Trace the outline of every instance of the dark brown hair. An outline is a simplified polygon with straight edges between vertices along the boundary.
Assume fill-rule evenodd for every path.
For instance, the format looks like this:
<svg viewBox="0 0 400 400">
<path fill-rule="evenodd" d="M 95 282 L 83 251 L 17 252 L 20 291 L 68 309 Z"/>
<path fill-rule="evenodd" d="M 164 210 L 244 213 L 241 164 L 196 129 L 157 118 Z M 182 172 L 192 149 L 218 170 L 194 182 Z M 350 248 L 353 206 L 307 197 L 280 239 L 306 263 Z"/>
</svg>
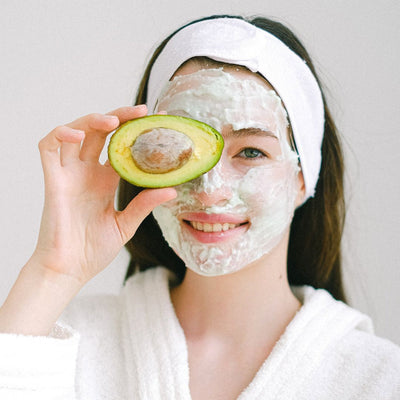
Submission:
<svg viewBox="0 0 400 400">
<path fill-rule="evenodd" d="M 316 288 L 325 288 L 337 299 L 345 301 L 341 270 L 341 242 L 345 213 L 343 182 L 344 167 L 341 146 L 336 128 L 324 98 L 325 118 L 324 137 L 322 145 L 322 161 L 320 173 L 314 197 L 307 200 L 305 204 L 296 210 L 291 226 L 288 253 L 288 280 L 291 285 L 310 285 Z M 183 279 L 186 268 L 183 262 L 166 243 L 158 226 L 151 214 L 143 222 L 134 236 L 126 245 L 131 255 L 131 260 L 126 277 L 130 276 L 137 270 L 144 270 L 161 264 L 176 273 L 179 281 Z M 309 55 L 297 37 L 286 27 L 280 23 L 263 17 L 246 19 L 250 23 L 269 32 L 278 38 L 303 59 L 319 81 Z M 145 104 L 147 99 L 147 88 L 149 75 L 154 62 L 170 38 L 184 26 L 164 40 L 155 51 L 144 73 L 138 90 L 135 104 Z M 119 190 L 119 209 L 124 209 L 134 196 L 143 190 L 121 180 Z M 222 16 L 209 17 L 191 22 L 189 25 L 203 20 L 223 17 L 245 19 L 239 16 Z"/>
</svg>

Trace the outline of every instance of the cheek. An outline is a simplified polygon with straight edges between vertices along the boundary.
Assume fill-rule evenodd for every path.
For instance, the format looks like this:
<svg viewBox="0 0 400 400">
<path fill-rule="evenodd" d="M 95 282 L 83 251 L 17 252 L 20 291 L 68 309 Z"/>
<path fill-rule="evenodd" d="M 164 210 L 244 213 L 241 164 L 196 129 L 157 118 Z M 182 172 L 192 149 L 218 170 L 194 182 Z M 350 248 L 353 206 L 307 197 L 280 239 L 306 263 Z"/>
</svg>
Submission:
<svg viewBox="0 0 400 400">
<path fill-rule="evenodd" d="M 276 208 L 292 202 L 295 189 L 295 178 L 297 173 L 291 165 L 285 164 L 273 168 L 265 167 L 253 168 L 242 180 L 238 190 L 241 198 L 247 205 L 249 216 L 256 216 L 262 214 L 270 214 L 276 211 Z"/>
<path fill-rule="evenodd" d="M 174 187 L 177 193 L 176 198 L 164 203 L 158 207 L 162 207 L 170 210 L 171 214 L 175 216 L 179 215 L 183 211 L 184 211 L 189 207 L 195 205 L 195 200 L 193 196 L 193 184 L 189 182 L 182 184 Z"/>
</svg>

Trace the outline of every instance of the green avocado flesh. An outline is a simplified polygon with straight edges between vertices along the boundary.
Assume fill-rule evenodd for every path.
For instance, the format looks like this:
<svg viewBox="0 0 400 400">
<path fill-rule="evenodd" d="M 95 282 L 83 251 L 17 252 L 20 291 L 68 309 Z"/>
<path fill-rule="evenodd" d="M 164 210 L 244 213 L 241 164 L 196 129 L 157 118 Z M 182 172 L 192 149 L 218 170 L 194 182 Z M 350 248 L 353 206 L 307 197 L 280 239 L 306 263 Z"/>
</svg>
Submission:
<svg viewBox="0 0 400 400">
<path fill-rule="evenodd" d="M 153 188 L 175 186 L 193 179 L 203 174 L 213 168 L 220 158 L 224 144 L 223 139 L 219 132 L 207 124 L 185 117 L 165 115 L 152 115 L 126 122 L 112 135 L 108 148 L 108 157 L 112 166 L 121 177 L 135 186 Z M 150 153 L 153 147 L 162 149 L 161 157 L 172 157 L 171 154 L 176 154 L 177 142 L 184 133 L 190 140 L 186 139 L 186 148 L 188 142 L 192 144 L 189 152 L 187 148 L 184 153 L 183 149 L 180 156 L 188 158 L 183 161 L 174 162 L 171 160 L 172 169 L 164 168 L 157 168 L 157 165 L 152 165 L 148 168 L 140 167 L 140 159 L 134 159 L 132 149 L 135 149 L 135 141 L 142 135 L 159 131 L 162 136 L 163 129 L 171 131 L 175 139 L 170 144 L 165 142 L 165 138 L 169 141 L 168 136 L 164 136 L 164 141 L 160 144 L 154 143 L 154 134 L 152 141 L 143 140 L 147 146 L 146 151 Z M 151 161 L 156 163 L 157 158 L 152 157 Z M 137 150 L 143 147 L 136 146 Z"/>
</svg>

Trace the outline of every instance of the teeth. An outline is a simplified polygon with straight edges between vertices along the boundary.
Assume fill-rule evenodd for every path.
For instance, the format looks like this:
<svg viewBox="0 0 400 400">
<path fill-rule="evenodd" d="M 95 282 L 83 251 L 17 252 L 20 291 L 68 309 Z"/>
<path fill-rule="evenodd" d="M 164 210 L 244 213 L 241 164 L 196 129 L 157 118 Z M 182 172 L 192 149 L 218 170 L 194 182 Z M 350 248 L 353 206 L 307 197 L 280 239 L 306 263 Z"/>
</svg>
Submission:
<svg viewBox="0 0 400 400">
<path fill-rule="evenodd" d="M 227 230 L 235 228 L 241 224 L 234 224 L 226 223 L 222 224 L 218 223 L 214 224 L 198 222 L 199 221 L 190 221 L 191 226 L 195 229 L 200 231 L 209 232 L 216 232 L 227 231 Z"/>
<path fill-rule="evenodd" d="M 212 228 L 212 231 L 215 232 L 220 232 L 222 229 L 222 225 L 220 224 L 214 224 Z"/>
<path fill-rule="evenodd" d="M 212 225 L 208 223 L 204 223 L 203 226 L 203 231 L 206 232 L 212 232 L 213 230 L 213 229 Z"/>
</svg>

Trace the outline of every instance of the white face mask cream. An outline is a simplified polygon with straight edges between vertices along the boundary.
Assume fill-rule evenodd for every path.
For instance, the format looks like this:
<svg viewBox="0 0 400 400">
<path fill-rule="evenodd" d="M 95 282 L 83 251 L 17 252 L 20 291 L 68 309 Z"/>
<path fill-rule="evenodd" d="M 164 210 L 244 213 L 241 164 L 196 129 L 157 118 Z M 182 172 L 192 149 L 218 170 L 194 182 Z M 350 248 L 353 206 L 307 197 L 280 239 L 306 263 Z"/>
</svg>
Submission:
<svg viewBox="0 0 400 400">
<path fill-rule="evenodd" d="M 218 164 L 209 172 L 194 180 L 176 187 L 178 197 L 155 208 L 153 214 L 158 223 L 167 242 L 190 269 L 202 275 L 215 276 L 235 272 L 268 253 L 280 242 L 292 220 L 297 193 L 298 156 L 290 147 L 287 140 L 287 117 L 281 101 L 275 92 L 253 79 L 237 77 L 220 69 L 205 69 L 190 74 L 178 76 L 168 83 L 160 98 L 158 109 L 166 111 L 170 114 L 187 116 L 207 123 L 223 133 L 225 129 L 233 132 L 231 136 L 235 142 L 235 131 L 257 129 L 274 136 L 270 140 L 279 142 L 279 153 L 252 165 L 246 160 L 244 168 L 240 163 L 244 155 L 258 155 L 250 145 L 236 157 L 223 156 Z M 213 205 L 209 201 L 217 192 L 217 200 Z M 208 200 L 203 202 L 203 196 L 208 196 Z"/>
</svg>

